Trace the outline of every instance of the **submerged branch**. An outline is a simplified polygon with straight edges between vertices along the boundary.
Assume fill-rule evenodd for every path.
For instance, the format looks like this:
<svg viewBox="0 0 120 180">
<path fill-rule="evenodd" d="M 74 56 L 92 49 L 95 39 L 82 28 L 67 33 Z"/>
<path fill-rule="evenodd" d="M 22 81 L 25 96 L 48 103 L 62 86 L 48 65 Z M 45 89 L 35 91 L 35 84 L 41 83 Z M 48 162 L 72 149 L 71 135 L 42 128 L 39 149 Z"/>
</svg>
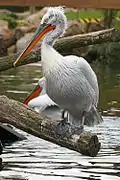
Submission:
<svg viewBox="0 0 120 180">
<path fill-rule="evenodd" d="M 4 123 L 8 123 L 31 134 L 38 137 L 51 142 L 78 152 L 88 156 L 96 156 L 98 152 L 100 149 L 100 144 L 98 139 L 96 135 L 89 132 L 85 132 L 80 134 L 81 135 L 72 135 L 72 137 L 65 137 L 63 138 L 57 134 L 56 133 L 55 129 L 56 125 L 61 121 L 59 120 L 53 120 L 46 117 L 43 117 L 39 114 L 32 110 L 28 107 L 21 103 L 10 99 L 5 96 L 0 96 L 0 121 Z"/>
<path fill-rule="evenodd" d="M 73 48 L 79 48 L 85 46 L 91 45 L 104 43 L 109 42 L 116 42 L 120 41 L 120 31 L 117 30 L 113 28 L 111 29 L 103 30 L 86 34 L 72 36 L 66 37 L 64 37 L 60 39 L 56 42 L 54 48 L 62 54 L 65 55 L 70 54 Z M 18 54 L 16 54 L 9 56 L 0 58 L 0 71 L 4 71 L 9 69 L 12 68 L 13 68 L 13 63 L 16 59 L 18 56 Z M 21 64 L 18 65 L 20 66 L 26 64 L 37 62 L 41 60 L 41 58 L 40 49 L 39 49 L 35 51 L 30 53 Z"/>
</svg>

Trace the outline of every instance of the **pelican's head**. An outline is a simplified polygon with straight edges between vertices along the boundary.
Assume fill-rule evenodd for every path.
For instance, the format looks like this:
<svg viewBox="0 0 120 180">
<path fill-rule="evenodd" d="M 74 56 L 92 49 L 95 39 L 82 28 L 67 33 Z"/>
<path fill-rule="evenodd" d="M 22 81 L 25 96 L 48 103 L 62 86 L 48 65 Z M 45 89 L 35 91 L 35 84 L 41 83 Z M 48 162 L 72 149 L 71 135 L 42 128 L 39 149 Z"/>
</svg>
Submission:
<svg viewBox="0 0 120 180">
<path fill-rule="evenodd" d="M 52 7 L 48 8 L 48 11 L 47 12 L 43 17 L 41 21 L 41 24 L 49 24 L 55 26 L 54 33 L 54 37 L 56 33 L 56 37 L 61 36 L 63 35 L 67 27 L 67 19 L 64 13 L 64 11 L 63 7 L 59 6 L 60 7 Z M 52 30 L 49 34 L 52 36 L 53 36 L 52 34 Z M 49 37 L 50 39 L 50 36 Z"/>
<path fill-rule="evenodd" d="M 39 26 L 35 34 L 28 45 L 25 49 L 20 55 L 14 63 L 13 65 L 15 66 L 20 62 L 21 62 L 24 57 L 32 50 L 37 43 L 39 41 L 44 37 L 45 37 L 46 43 L 50 45 L 52 44 L 55 39 L 63 35 L 67 27 L 67 19 L 64 13 L 64 9 L 61 7 L 50 7 L 46 13 L 43 17 Z M 46 34 L 46 38 L 45 36 Z"/>
</svg>

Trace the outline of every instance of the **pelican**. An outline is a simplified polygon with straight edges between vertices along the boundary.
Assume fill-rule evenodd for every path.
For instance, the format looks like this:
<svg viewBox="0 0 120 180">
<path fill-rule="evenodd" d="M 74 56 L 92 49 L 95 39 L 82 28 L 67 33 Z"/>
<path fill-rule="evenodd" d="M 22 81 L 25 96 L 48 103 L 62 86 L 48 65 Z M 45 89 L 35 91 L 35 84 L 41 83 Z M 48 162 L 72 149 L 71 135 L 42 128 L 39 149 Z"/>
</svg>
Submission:
<svg viewBox="0 0 120 180">
<path fill-rule="evenodd" d="M 44 76 L 43 78 L 41 78 L 38 82 L 38 84 L 30 95 L 25 99 L 24 104 L 28 105 L 30 107 L 35 109 L 35 111 L 39 112 L 39 113 L 43 111 L 48 107 L 53 106 L 57 106 L 57 104 L 53 101 L 52 100 L 46 93 L 46 84 L 45 86 L 46 80 Z"/>
<path fill-rule="evenodd" d="M 53 101 L 52 100 L 47 94 L 46 91 L 46 80 L 44 76 L 43 78 L 39 79 L 37 86 L 35 88 L 29 96 L 25 99 L 24 104 L 25 104 L 32 108 L 37 112 L 42 114 L 43 115 L 47 116 L 53 119 L 56 119 L 61 118 L 66 120 L 68 115 L 68 113 L 63 110 L 60 109 L 57 104 Z M 51 108 L 52 106 L 52 109 L 49 109 L 49 107 Z"/>
<path fill-rule="evenodd" d="M 39 26 L 35 34 L 29 44 L 17 59 L 14 63 L 14 67 L 26 56 L 37 43 L 37 42 L 43 38 L 41 46 L 41 61 L 42 65 L 43 73 L 46 79 L 46 91 L 49 97 L 57 104 L 58 104 L 61 109 L 63 109 L 69 113 L 69 121 L 70 125 L 77 127 L 81 129 L 84 127 L 84 124 L 88 124 L 92 122 L 92 125 L 102 123 L 102 118 L 97 110 L 97 106 L 99 98 L 99 90 L 97 78 L 96 74 L 88 63 L 84 58 L 73 55 L 63 56 L 53 48 L 55 41 L 56 40 L 63 35 L 67 27 L 67 19 L 64 13 L 64 9 L 61 7 L 50 7 L 46 13 L 43 17 Z"/>
</svg>

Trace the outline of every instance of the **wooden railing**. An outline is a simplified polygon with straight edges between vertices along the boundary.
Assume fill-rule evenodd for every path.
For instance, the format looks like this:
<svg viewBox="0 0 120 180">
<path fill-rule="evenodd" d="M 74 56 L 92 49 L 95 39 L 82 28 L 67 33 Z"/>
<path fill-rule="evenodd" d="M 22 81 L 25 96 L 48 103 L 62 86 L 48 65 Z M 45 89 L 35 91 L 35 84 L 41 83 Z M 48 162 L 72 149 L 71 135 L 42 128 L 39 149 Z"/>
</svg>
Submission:
<svg viewBox="0 0 120 180">
<path fill-rule="evenodd" d="M 86 8 L 99 8 L 116 9 L 120 9 L 120 0 L 0 0 L 0 6 L 32 6 L 30 5 L 35 6 L 50 6 L 54 5 L 52 6 L 59 5 L 65 5 L 69 7 Z"/>
</svg>

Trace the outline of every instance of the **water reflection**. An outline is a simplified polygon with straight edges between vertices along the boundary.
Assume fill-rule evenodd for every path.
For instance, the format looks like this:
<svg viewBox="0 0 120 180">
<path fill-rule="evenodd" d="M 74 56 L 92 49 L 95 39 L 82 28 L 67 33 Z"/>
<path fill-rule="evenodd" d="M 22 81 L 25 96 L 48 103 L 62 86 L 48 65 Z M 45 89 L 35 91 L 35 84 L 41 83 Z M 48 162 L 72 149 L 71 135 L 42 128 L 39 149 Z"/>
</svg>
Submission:
<svg viewBox="0 0 120 180">
<path fill-rule="evenodd" d="M 4 94 L 7 95 L 7 96 L 17 100 L 23 101 L 26 96 L 28 92 L 30 92 L 41 76 L 41 68 L 39 67 L 33 66 L 27 65 L 29 66 L 18 67 L 17 69 L 13 69 L 0 73 L 0 94 Z"/>
<path fill-rule="evenodd" d="M 120 134 L 120 118 L 118 118 L 119 113 L 117 115 L 115 111 L 119 112 L 120 103 L 120 98 L 119 94 L 120 90 L 120 77 L 119 70 L 115 69 L 104 68 L 99 66 L 95 66 L 95 70 L 98 76 L 100 88 L 100 98 L 99 109 L 106 115 L 113 113 L 115 117 L 109 116 L 104 117 L 104 122 L 98 126 L 91 128 L 86 128 L 86 130 L 95 132 L 97 133 L 102 144 L 101 150 L 97 157 L 93 158 L 84 156 L 78 153 L 58 146 L 24 133 L 27 137 L 27 140 L 17 142 L 11 145 L 6 147 L 2 156 L 5 165 L 4 170 L 0 172 L 1 179 L 24 180 L 22 179 L 35 180 L 41 179 L 46 180 L 65 180 L 83 179 L 96 180 L 116 180 L 120 179 L 120 142 L 119 138 Z M 18 100 L 23 101 L 27 94 L 27 93 L 31 91 L 33 87 L 41 76 L 41 71 L 40 67 L 34 66 L 24 66 L 16 69 L 3 72 L 0 75 L 0 94 L 4 94 L 10 97 Z"/>
<path fill-rule="evenodd" d="M 114 113 L 112 115 L 115 115 L 114 111 L 118 109 L 119 110 L 120 108 L 120 95 L 119 97 L 120 91 L 120 72 L 119 68 L 117 69 L 105 68 L 101 66 L 98 66 L 95 70 L 97 74 L 99 82 L 100 90 L 100 99 L 99 106 L 102 112 L 103 111 L 110 111 Z M 119 112 L 117 113 L 120 114 Z M 112 114 L 108 114 L 110 115 Z"/>
</svg>

